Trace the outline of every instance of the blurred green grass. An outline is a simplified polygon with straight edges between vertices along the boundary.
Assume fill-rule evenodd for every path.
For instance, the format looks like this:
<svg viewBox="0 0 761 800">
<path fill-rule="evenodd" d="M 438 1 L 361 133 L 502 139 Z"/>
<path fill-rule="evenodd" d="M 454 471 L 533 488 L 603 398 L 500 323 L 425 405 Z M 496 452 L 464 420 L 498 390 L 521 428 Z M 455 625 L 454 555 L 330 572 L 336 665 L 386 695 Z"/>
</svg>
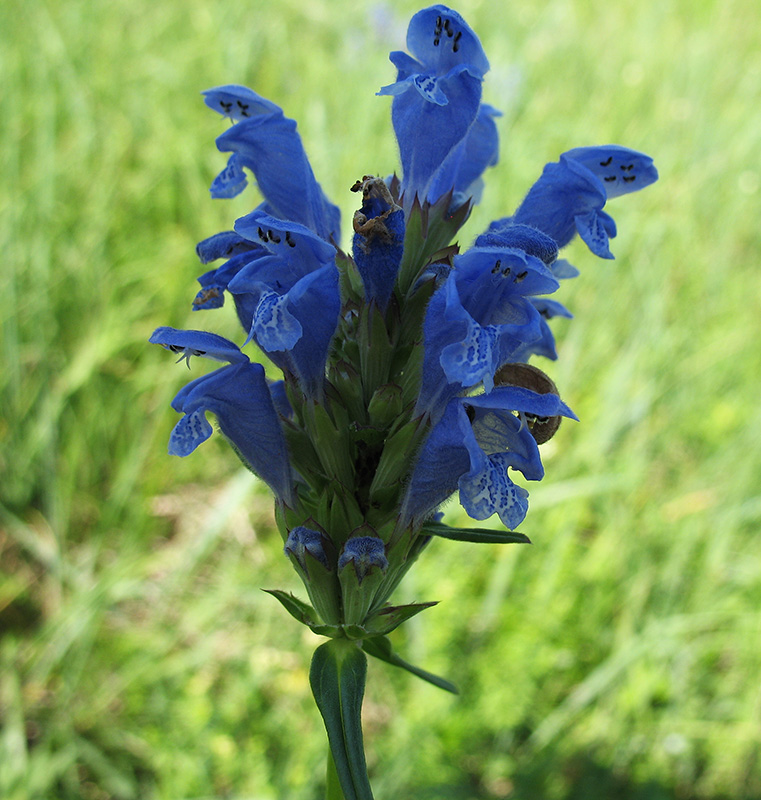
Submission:
<svg viewBox="0 0 761 800">
<path fill-rule="evenodd" d="M 256 203 L 252 189 L 233 202 L 211 202 L 206 187 L 225 161 L 212 144 L 221 122 L 203 107 L 197 92 L 227 82 L 246 82 L 297 119 L 317 177 L 349 220 L 354 198 L 347 189 L 362 174 L 390 172 L 398 162 L 385 99 L 372 94 L 394 78 L 386 53 L 401 48 L 414 3 L 352 4 L 344 0 L 247 4 L 8 0 L 0 6 L 0 229 L 3 369 L 0 373 L 0 798 L 7 799 L 318 798 L 323 774 L 323 732 L 305 676 L 315 637 L 298 629 L 259 587 L 299 588 L 272 529 L 269 499 L 218 440 L 187 460 L 169 459 L 164 448 L 175 417 L 167 403 L 188 376 L 144 343 L 156 325 L 199 326 L 230 334 L 236 330 L 228 310 L 191 318 L 196 240 L 224 228 Z M 473 0 L 456 5 L 481 37 L 492 64 L 484 99 L 501 108 L 502 159 L 460 240 L 466 242 L 496 217 L 511 213 L 545 162 L 580 144 L 618 142 L 654 155 L 662 181 L 612 206 L 619 228 L 614 263 L 600 262 L 576 244 L 567 253 L 583 274 L 560 290 L 577 319 L 557 325 L 560 359 L 548 368 L 582 422 L 565 425 L 545 450 L 546 480 L 533 488 L 525 530 L 535 543 L 525 548 L 434 544 L 399 596 L 443 601 L 396 638 L 410 658 L 446 675 L 463 687 L 458 700 L 373 664 L 365 710 L 369 765 L 378 797 L 555 799 L 761 798 L 761 564 L 757 536 L 761 521 L 761 295 L 758 272 L 761 249 L 761 25 L 753 0 L 624 0 L 616 4 L 562 0 L 507 6 Z"/>
</svg>

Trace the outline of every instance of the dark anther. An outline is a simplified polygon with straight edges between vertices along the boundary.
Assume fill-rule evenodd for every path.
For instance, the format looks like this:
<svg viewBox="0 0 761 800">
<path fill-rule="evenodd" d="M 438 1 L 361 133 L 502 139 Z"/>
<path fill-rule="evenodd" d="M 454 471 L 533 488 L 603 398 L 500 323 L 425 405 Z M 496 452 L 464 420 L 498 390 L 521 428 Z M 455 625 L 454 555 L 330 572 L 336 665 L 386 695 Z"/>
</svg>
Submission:
<svg viewBox="0 0 761 800">
<path fill-rule="evenodd" d="M 516 275 L 515 279 L 515 283 L 519 283 L 523 281 L 527 275 L 528 274 L 527 270 L 524 271 Z"/>
<path fill-rule="evenodd" d="M 494 266 L 491 270 L 492 274 L 497 274 L 499 271 L 501 267 L 501 260 L 497 260 Z"/>
<path fill-rule="evenodd" d="M 259 237 L 261 241 L 266 242 L 267 238 L 264 232 L 261 227 L 258 227 L 257 231 Z"/>
<path fill-rule="evenodd" d="M 438 36 L 436 36 L 433 41 L 434 46 L 438 46 L 440 42 L 440 40 Z"/>
<path fill-rule="evenodd" d="M 202 356 L 206 354 L 206 351 L 198 350 L 192 350 L 191 353 L 192 356 L 196 356 L 197 357 Z"/>
<path fill-rule="evenodd" d="M 232 106 L 232 102 L 226 102 L 222 100 L 220 100 L 220 105 L 224 112 L 226 113 L 230 113 Z"/>
<path fill-rule="evenodd" d="M 635 180 L 636 179 L 636 175 L 626 175 L 628 176 L 623 176 L 623 181 L 626 182 L 631 182 Z"/>
<path fill-rule="evenodd" d="M 472 424 L 475 418 L 475 408 L 470 405 L 464 405 L 464 409 L 466 413 L 471 424 Z"/>
<path fill-rule="evenodd" d="M 295 247 L 296 245 L 294 241 L 292 240 L 291 236 L 290 231 L 286 231 L 285 238 L 286 243 L 291 247 Z"/>
<path fill-rule="evenodd" d="M 625 165 L 621 165 L 621 169 L 624 171 L 630 171 L 634 168 L 634 164 L 623 166 Z"/>
<path fill-rule="evenodd" d="M 280 237 L 275 234 L 274 234 L 272 230 L 268 230 L 267 233 L 269 240 L 278 245 L 281 241 Z"/>
<path fill-rule="evenodd" d="M 436 22 L 435 33 L 437 36 L 441 33 L 442 25 L 442 20 L 441 16 L 437 16 Z"/>
<path fill-rule="evenodd" d="M 454 32 L 451 26 L 451 22 L 448 18 L 444 22 L 444 29 L 446 32 L 447 36 L 451 38 L 453 36 Z"/>
<path fill-rule="evenodd" d="M 181 346 L 177 345 L 168 345 L 168 349 L 172 352 L 177 353 L 184 351 L 185 348 Z"/>
<path fill-rule="evenodd" d="M 614 175 L 612 176 L 605 176 L 604 179 L 607 182 L 615 181 L 616 180 L 616 176 Z"/>
<path fill-rule="evenodd" d="M 600 166 L 605 167 L 606 167 L 611 164 L 612 160 L 612 154 L 606 161 L 600 162 Z"/>
<path fill-rule="evenodd" d="M 508 276 L 509 276 L 511 272 L 511 268 L 508 266 L 509 267 L 505 267 L 502 271 L 503 276 L 507 277 Z"/>
<path fill-rule="evenodd" d="M 250 116 L 248 113 L 249 104 L 243 104 L 240 100 L 236 100 L 237 104 L 241 111 L 241 116 L 247 117 Z"/>
<path fill-rule="evenodd" d="M 462 31 L 458 31 L 454 38 L 453 45 L 453 52 L 458 52 L 459 48 L 459 39 L 460 39 L 462 35 Z"/>
</svg>

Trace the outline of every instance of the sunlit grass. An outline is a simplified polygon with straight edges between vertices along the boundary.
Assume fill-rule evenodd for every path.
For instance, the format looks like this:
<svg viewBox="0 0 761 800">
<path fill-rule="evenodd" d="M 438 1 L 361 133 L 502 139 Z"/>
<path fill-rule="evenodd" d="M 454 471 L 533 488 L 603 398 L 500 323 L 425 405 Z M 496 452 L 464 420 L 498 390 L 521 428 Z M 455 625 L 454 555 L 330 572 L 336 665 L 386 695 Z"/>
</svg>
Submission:
<svg viewBox="0 0 761 800">
<path fill-rule="evenodd" d="M 347 190 L 363 173 L 389 174 L 397 164 L 386 99 L 372 94 L 394 76 L 386 52 L 401 48 L 412 2 L 367 6 L 345 2 L 216 4 L 9 1 L 0 6 L 0 252 L 4 254 L 0 442 L 0 798 L 319 798 L 325 736 L 305 679 L 316 637 L 299 629 L 259 588 L 299 588 L 272 526 L 268 497 L 220 441 L 212 440 L 190 459 L 169 459 L 165 442 L 176 417 L 167 404 L 189 375 L 145 343 L 156 325 L 199 326 L 238 336 L 229 310 L 191 316 L 197 240 L 224 228 L 256 203 L 253 190 L 231 202 L 210 201 L 206 187 L 225 161 L 212 144 L 223 123 L 204 108 L 197 93 L 218 83 L 246 82 L 296 118 L 319 181 L 344 211 L 344 237 L 355 197 Z M 557 325 L 560 359 L 547 367 L 581 422 L 567 423 L 545 449 L 546 480 L 531 488 L 530 547 L 433 544 L 399 597 L 443 602 L 396 634 L 400 650 L 463 687 L 458 700 L 373 663 L 365 712 L 370 769 L 378 798 L 711 798 L 761 797 L 761 611 L 761 452 L 759 255 L 761 251 L 761 33 L 751 0 L 584 3 L 573 0 L 496 7 L 474 0 L 456 6 L 480 34 L 491 63 L 484 98 L 501 109 L 502 159 L 460 240 L 466 242 L 494 218 L 511 213 L 546 161 L 580 144 L 618 142 L 654 155 L 662 178 L 653 188 L 610 204 L 619 228 L 610 263 L 573 244 L 567 255 L 583 272 L 558 293 L 577 318 Z"/>
</svg>

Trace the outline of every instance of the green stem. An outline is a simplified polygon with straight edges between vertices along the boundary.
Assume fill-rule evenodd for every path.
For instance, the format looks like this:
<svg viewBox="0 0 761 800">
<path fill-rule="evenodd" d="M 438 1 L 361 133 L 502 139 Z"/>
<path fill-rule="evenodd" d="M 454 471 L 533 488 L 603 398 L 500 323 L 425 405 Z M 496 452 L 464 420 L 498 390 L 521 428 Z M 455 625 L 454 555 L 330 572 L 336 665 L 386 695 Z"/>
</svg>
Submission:
<svg viewBox="0 0 761 800">
<path fill-rule="evenodd" d="M 340 784 L 334 760 L 329 748 L 328 747 L 327 760 L 327 769 L 326 800 L 345 800 Z"/>
</svg>

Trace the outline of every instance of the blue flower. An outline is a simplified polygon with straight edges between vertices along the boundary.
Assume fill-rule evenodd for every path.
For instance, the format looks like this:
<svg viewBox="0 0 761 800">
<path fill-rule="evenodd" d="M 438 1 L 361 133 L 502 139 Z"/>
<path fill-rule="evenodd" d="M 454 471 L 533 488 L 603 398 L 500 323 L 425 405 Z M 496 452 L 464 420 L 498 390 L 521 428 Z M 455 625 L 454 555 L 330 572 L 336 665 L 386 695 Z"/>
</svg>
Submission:
<svg viewBox="0 0 761 800">
<path fill-rule="evenodd" d="M 240 319 L 249 336 L 283 371 L 296 377 L 305 395 L 316 398 L 321 395 L 329 345 L 337 326 L 341 303 L 338 287 L 338 272 L 335 262 L 336 249 L 303 225 L 274 218 L 258 210 L 235 221 L 236 233 L 259 244 L 258 255 L 242 265 L 226 287 L 235 296 Z"/>
<path fill-rule="evenodd" d="M 391 52 L 390 59 L 398 71 L 396 82 L 381 89 L 377 94 L 393 96 L 392 119 L 400 150 L 403 174 L 402 186 L 407 208 L 416 197 L 433 203 L 448 192 L 465 192 L 476 180 L 484 169 L 496 160 L 497 149 L 496 134 L 492 119 L 496 111 L 488 107 L 481 108 L 481 83 L 490 66 L 478 38 L 460 15 L 442 5 L 434 5 L 415 14 L 410 21 L 407 36 L 407 46 L 414 58 L 400 51 Z"/>
<path fill-rule="evenodd" d="M 159 344 L 189 360 L 193 355 L 229 362 L 227 366 L 200 377 L 183 387 L 173 400 L 172 407 L 184 415 L 172 432 L 169 443 L 169 454 L 185 457 L 212 435 L 212 428 L 205 416 L 207 411 L 215 413 L 222 433 L 247 467 L 265 481 L 279 500 L 288 504 L 293 498 L 293 482 L 285 439 L 262 366 L 251 362 L 236 345 L 220 336 L 200 331 L 184 331 L 161 326 L 150 337 L 150 342 Z"/>
<path fill-rule="evenodd" d="M 529 344 L 540 339 L 542 333 L 541 316 L 527 297 L 555 291 L 559 285 L 549 269 L 540 259 L 514 247 L 474 247 L 455 258 L 452 271 L 430 300 L 423 325 L 424 347 L 422 383 L 415 413 L 428 413 L 435 423 L 450 398 L 464 390 L 482 383 L 487 392 L 493 388 L 493 375 L 502 364 L 516 360 Z"/>
<path fill-rule="evenodd" d="M 340 213 L 338 208 L 327 199 L 315 178 L 296 128 L 296 122 L 285 117 L 279 107 L 246 87 L 226 85 L 203 92 L 205 103 L 214 110 L 236 123 L 216 139 L 219 151 L 232 153 L 227 166 L 212 184 L 212 197 L 233 197 L 245 188 L 246 180 L 243 166 L 254 172 L 260 190 L 265 199 L 265 211 L 281 219 L 297 222 L 307 227 L 324 239 L 338 241 L 340 234 Z"/>
<path fill-rule="evenodd" d="M 560 248 L 565 247 L 577 232 L 593 253 L 603 258 L 613 259 L 608 240 L 616 236 L 616 226 L 612 217 L 603 210 L 607 199 L 644 188 L 657 180 L 658 174 L 651 157 L 616 145 L 573 149 L 561 155 L 560 160 L 546 165 L 543 172 L 511 219 L 500 220 L 496 226 L 503 227 L 511 223 L 520 223 L 535 227 L 552 237 Z"/>
<path fill-rule="evenodd" d="M 425 519 L 458 488 L 460 501 L 467 513 L 475 519 L 484 520 L 496 512 L 507 527 L 513 529 L 524 519 L 527 509 L 527 492 L 513 483 L 508 474 L 508 469 L 519 470 L 527 480 L 540 480 L 544 473 L 536 441 L 528 423 L 528 417 L 541 418 L 564 416 L 576 419 L 572 411 L 554 393 L 540 394 L 518 386 L 498 386 L 487 394 L 450 400 L 441 418 L 433 428 L 420 452 L 402 505 L 401 520 L 403 524 L 416 524 Z"/>
</svg>

